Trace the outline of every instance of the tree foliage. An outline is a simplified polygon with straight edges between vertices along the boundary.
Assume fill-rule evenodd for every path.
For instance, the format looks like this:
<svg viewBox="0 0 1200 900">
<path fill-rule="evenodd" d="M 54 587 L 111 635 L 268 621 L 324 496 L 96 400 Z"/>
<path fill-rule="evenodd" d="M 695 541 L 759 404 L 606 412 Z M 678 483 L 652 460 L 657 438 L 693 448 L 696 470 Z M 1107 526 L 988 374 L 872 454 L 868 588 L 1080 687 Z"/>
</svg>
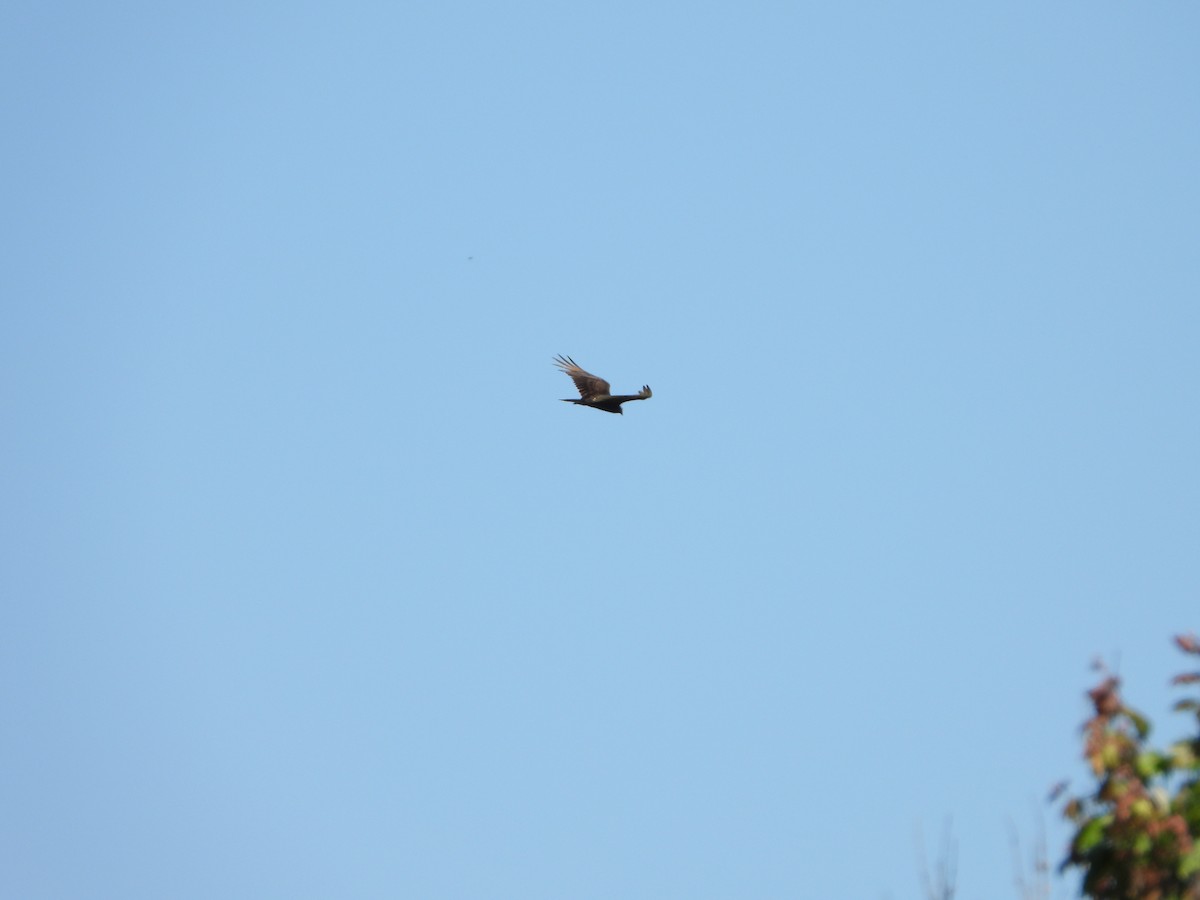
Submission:
<svg viewBox="0 0 1200 900">
<path fill-rule="evenodd" d="M 1082 894 L 1100 900 L 1200 900 L 1200 701 L 1191 697 L 1176 702 L 1175 710 L 1189 713 L 1197 720 L 1197 736 L 1157 750 L 1149 745 L 1150 722 L 1121 699 L 1119 679 L 1106 671 L 1101 682 L 1088 693 L 1095 712 L 1084 725 L 1084 756 L 1095 778 L 1092 792 L 1068 798 L 1063 813 L 1074 826 L 1073 839 L 1061 869 L 1077 868 L 1083 872 Z M 1175 637 L 1176 645 L 1185 653 L 1200 657 L 1200 642 L 1191 635 Z M 1200 672 L 1188 672 L 1173 679 L 1175 685 L 1200 684 Z"/>
</svg>

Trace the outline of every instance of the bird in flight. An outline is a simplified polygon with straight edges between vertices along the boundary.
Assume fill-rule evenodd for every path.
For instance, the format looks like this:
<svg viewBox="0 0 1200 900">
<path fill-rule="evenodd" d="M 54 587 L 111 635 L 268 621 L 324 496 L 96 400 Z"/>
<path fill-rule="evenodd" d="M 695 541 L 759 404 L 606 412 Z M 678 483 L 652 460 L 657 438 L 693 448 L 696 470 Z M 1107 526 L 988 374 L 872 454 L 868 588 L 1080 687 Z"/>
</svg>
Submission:
<svg viewBox="0 0 1200 900">
<path fill-rule="evenodd" d="M 601 378 L 585 371 L 570 358 L 560 355 L 555 358 L 555 365 L 573 380 L 581 395 L 581 399 L 566 399 L 562 401 L 599 409 L 610 413 L 623 414 L 621 404 L 628 401 L 648 399 L 652 396 L 651 388 L 645 385 L 640 393 L 631 395 L 611 395 L 611 385 Z"/>
</svg>

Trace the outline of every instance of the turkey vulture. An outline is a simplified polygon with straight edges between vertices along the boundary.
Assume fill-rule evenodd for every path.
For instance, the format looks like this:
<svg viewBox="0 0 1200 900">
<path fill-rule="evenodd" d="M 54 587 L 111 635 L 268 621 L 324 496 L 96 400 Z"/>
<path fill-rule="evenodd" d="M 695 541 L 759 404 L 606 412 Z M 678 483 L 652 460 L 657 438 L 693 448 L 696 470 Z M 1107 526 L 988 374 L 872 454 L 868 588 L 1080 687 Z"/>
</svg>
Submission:
<svg viewBox="0 0 1200 900">
<path fill-rule="evenodd" d="M 581 399 L 566 399 L 562 401 L 595 408 L 611 413 L 623 414 L 621 404 L 628 401 L 646 399 L 652 396 L 651 388 L 645 385 L 640 393 L 631 395 L 612 395 L 610 384 L 606 381 L 583 370 L 571 358 L 559 355 L 555 359 L 555 365 L 573 380 L 581 395 Z"/>
</svg>

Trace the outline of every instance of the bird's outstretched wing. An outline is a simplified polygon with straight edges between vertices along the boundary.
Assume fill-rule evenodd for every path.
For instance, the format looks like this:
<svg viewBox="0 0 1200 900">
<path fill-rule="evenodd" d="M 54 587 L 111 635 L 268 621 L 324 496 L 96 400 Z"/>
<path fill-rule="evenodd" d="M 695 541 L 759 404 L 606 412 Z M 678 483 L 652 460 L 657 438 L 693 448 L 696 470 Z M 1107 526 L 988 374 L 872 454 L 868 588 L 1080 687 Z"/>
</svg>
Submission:
<svg viewBox="0 0 1200 900">
<path fill-rule="evenodd" d="M 559 355 L 555 359 L 555 364 L 573 380 L 584 401 L 591 401 L 611 397 L 611 386 L 607 381 L 583 370 L 571 358 Z"/>
</svg>

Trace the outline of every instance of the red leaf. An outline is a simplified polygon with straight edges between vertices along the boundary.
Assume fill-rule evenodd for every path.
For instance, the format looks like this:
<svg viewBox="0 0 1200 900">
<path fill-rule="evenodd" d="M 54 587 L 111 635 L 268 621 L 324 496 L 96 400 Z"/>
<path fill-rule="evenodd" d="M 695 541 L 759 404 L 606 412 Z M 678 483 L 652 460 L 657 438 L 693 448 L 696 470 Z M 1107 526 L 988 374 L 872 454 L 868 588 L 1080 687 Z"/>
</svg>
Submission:
<svg viewBox="0 0 1200 900">
<path fill-rule="evenodd" d="M 1196 654 L 1200 654 L 1200 644 L 1195 635 L 1191 634 L 1185 635 L 1176 635 L 1174 639 L 1178 647 L 1185 652 Z"/>
</svg>

